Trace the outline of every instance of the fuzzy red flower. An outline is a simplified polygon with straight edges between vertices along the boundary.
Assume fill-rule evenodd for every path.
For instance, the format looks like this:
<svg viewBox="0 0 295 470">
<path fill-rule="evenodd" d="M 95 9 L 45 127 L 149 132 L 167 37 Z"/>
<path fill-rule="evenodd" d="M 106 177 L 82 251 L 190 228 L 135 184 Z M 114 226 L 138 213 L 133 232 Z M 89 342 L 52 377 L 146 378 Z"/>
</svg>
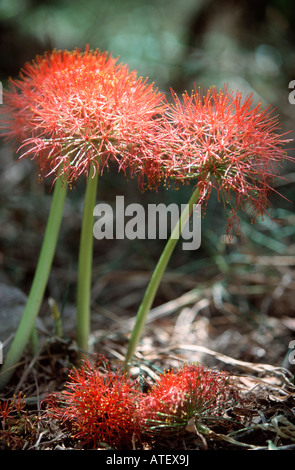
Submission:
<svg viewBox="0 0 295 470">
<path fill-rule="evenodd" d="M 147 394 L 145 399 L 142 402 L 141 411 L 141 421 L 143 429 L 148 433 L 157 434 L 176 434 L 184 431 L 192 418 L 197 428 L 199 424 L 207 424 L 211 421 L 220 419 L 225 411 L 225 407 L 235 395 L 234 389 L 229 384 L 229 376 L 225 373 L 207 369 L 197 364 L 184 364 L 180 369 L 176 370 L 172 369 L 163 374 Z"/>
<path fill-rule="evenodd" d="M 70 429 L 73 437 L 80 440 L 85 445 L 97 447 L 101 442 L 116 448 L 130 448 L 132 444 L 132 439 L 137 431 L 137 421 L 136 414 L 138 394 L 128 376 L 119 370 L 112 371 L 104 358 L 102 358 L 95 364 L 86 359 L 80 368 L 69 371 L 69 378 L 64 391 L 49 395 L 44 401 L 47 406 L 47 412 L 56 419 L 60 421 Z"/>
<path fill-rule="evenodd" d="M 7 138 L 20 140 L 22 144 L 19 149 L 22 157 L 31 157 L 37 159 L 41 175 L 62 173 L 69 182 L 76 180 L 82 173 L 87 175 L 91 165 L 101 172 L 110 157 L 115 158 L 124 171 L 128 166 L 134 171 L 150 174 L 159 171 L 155 166 L 154 149 L 158 113 L 164 108 L 163 95 L 155 90 L 133 72 L 129 72 L 128 67 L 122 64 L 117 64 L 117 60 L 106 54 L 86 48 L 85 52 L 52 51 L 25 65 L 20 74 L 19 79 L 10 81 L 10 90 L 5 92 L 3 113 L 7 115 L 4 132 Z"/>
<path fill-rule="evenodd" d="M 191 95 L 184 93 L 182 102 L 173 92 L 174 102 L 167 113 L 162 140 L 165 148 L 163 163 L 169 176 L 179 181 L 184 182 L 194 178 L 198 179 L 197 184 L 200 190 L 200 203 L 206 202 L 213 188 L 217 190 L 219 199 L 223 201 L 226 209 L 229 230 L 237 228 L 234 223 L 238 221 L 238 209 L 245 210 L 249 205 L 253 220 L 266 213 L 269 206 L 269 195 L 273 188 L 274 180 L 282 163 L 288 158 L 283 146 L 288 140 L 278 133 L 278 122 L 269 108 L 262 110 L 260 103 L 253 107 L 253 95 L 248 96 L 243 102 L 241 93 L 232 94 L 225 88 L 218 92 L 214 86 L 202 97 L 202 90 L 196 90 Z"/>
</svg>

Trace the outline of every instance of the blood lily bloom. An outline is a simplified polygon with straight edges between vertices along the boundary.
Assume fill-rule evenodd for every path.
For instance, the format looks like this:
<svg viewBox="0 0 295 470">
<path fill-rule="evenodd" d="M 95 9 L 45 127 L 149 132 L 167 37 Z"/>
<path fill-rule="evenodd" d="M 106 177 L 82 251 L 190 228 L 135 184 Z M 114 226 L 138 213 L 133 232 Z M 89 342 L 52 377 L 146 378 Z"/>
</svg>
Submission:
<svg viewBox="0 0 295 470">
<path fill-rule="evenodd" d="M 232 234 L 239 233 L 238 214 L 239 210 L 250 211 L 253 221 L 267 213 L 270 206 L 269 197 L 274 190 L 275 179 L 279 174 L 280 167 L 288 157 L 284 145 L 288 140 L 278 132 L 279 127 L 277 118 L 269 107 L 263 111 L 260 101 L 255 107 L 253 103 L 253 95 L 248 95 L 243 102 L 241 92 L 233 93 L 225 89 L 218 91 L 213 87 L 202 97 L 202 90 L 195 90 L 191 95 L 184 93 L 182 102 L 173 91 L 174 103 L 170 106 L 167 122 L 167 159 L 164 164 L 170 176 L 177 181 L 184 182 L 195 179 L 199 193 L 199 202 L 204 204 L 208 199 L 213 188 L 217 190 L 219 200 L 223 201 L 226 214 L 228 233 Z"/>
<path fill-rule="evenodd" d="M 229 378 L 228 374 L 205 368 L 198 364 L 185 364 L 178 369 L 172 369 L 162 374 L 142 400 L 140 409 L 141 417 L 141 424 L 145 432 L 154 436 L 178 434 L 194 427 L 199 430 L 203 427 L 224 418 L 226 409 L 231 401 L 237 399 L 237 392 L 233 386 L 229 384 Z"/>
<path fill-rule="evenodd" d="M 131 335 L 125 360 L 127 369 L 140 337 L 148 311 L 151 307 L 159 285 L 180 233 L 179 228 L 183 227 L 196 204 L 206 205 L 213 188 L 217 189 L 219 200 L 223 200 L 227 224 L 227 230 L 230 236 L 239 231 L 238 211 L 250 210 L 254 222 L 257 217 L 268 213 L 270 195 L 274 190 L 274 181 L 286 159 L 294 162 L 294 158 L 288 156 L 283 146 L 288 140 L 278 132 L 278 122 L 269 109 L 261 110 L 261 103 L 253 107 L 253 96 L 248 96 L 243 102 L 241 93 L 234 94 L 225 89 L 218 91 L 213 87 L 203 97 L 201 91 L 196 88 L 192 94 L 184 93 L 182 102 L 172 90 L 174 101 L 169 107 L 162 121 L 161 139 L 163 148 L 162 163 L 166 177 L 180 183 L 184 183 L 196 180 L 195 188 L 186 208 L 166 245 L 155 269 L 137 314 L 136 322 Z"/>
<path fill-rule="evenodd" d="M 158 180 L 160 172 L 159 159 L 154 158 L 156 134 L 159 115 L 165 107 L 164 96 L 122 64 L 107 54 L 87 49 L 83 52 L 53 51 L 24 66 L 17 80 L 11 80 L 9 90 L 4 92 L 4 135 L 9 140 L 20 140 L 19 152 L 22 158 L 30 157 L 35 160 L 41 177 L 54 175 L 54 192 L 51 210 L 40 256 L 28 303 L 18 330 L 3 366 L 0 382 L 7 381 L 20 357 L 31 333 L 42 301 L 54 254 L 66 195 L 66 188 L 84 174 L 87 182 L 79 253 L 77 299 L 77 340 L 79 348 L 87 351 L 90 320 L 90 296 L 93 238 L 93 212 L 96 196 L 98 175 L 102 173 L 110 158 L 117 162 L 119 170 L 128 171 L 145 180 L 147 174 L 151 180 Z"/>
<path fill-rule="evenodd" d="M 59 421 L 70 430 L 72 437 L 80 440 L 83 445 L 96 447 L 100 444 L 108 445 L 118 449 L 131 448 L 133 438 L 138 432 L 137 410 L 140 393 L 134 388 L 134 384 L 125 373 L 119 370 L 111 370 L 105 359 L 101 358 L 99 362 L 94 363 L 89 360 L 85 360 L 80 367 L 69 371 L 69 378 L 63 391 L 54 393 L 47 396 L 44 401 L 47 413 Z"/>
<path fill-rule="evenodd" d="M 163 95 L 136 75 L 136 71 L 130 72 L 127 66 L 119 63 L 112 56 L 97 50 L 93 51 L 86 48 L 85 52 L 53 51 L 24 66 L 18 80 L 11 80 L 10 91 L 4 93 L 4 112 L 8 115 L 5 126 L 7 139 L 20 139 L 22 143 L 18 151 L 22 154 L 20 158 L 31 157 L 36 160 L 42 176 L 52 174 L 60 177 L 61 172 L 67 182 L 75 181 L 81 174 L 88 175 L 91 167 L 101 173 L 109 158 L 113 157 L 118 161 L 119 167 L 125 169 L 133 159 L 137 158 L 137 164 L 141 167 L 142 161 L 149 156 L 147 152 L 147 141 L 155 138 L 156 117 L 164 108 Z M 124 164 L 124 159 L 129 159 L 128 165 Z"/>
</svg>

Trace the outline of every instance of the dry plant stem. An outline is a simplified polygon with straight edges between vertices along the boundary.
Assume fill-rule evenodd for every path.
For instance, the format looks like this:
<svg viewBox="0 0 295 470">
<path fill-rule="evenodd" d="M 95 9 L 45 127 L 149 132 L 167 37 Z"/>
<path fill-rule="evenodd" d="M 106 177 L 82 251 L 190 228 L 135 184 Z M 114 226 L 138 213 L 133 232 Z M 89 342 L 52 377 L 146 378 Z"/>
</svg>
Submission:
<svg viewBox="0 0 295 470">
<path fill-rule="evenodd" d="M 7 384 L 14 372 L 28 342 L 32 333 L 35 324 L 35 320 L 37 316 L 41 305 L 48 280 L 55 251 L 62 218 L 67 189 L 66 185 L 61 178 L 57 178 L 54 188 L 53 198 L 44 238 L 37 266 L 28 299 L 22 318 L 1 370 L 0 377 L 0 391 Z"/>
<path fill-rule="evenodd" d="M 179 238 L 181 231 L 191 214 L 195 205 L 199 199 L 199 189 L 197 186 L 187 205 L 181 215 L 180 218 L 167 242 L 151 278 L 143 299 L 138 311 L 135 323 L 130 337 L 124 364 L 125 369 L 129 370 L 130 366 L 130 362 L 132 358 L 143 331 L 147 315 L 151 307 L 166 268 Z"/>
<path fill-rule="evenodd" d="M 91 166 L 86 188 L 82 226 L 79 252 L 78 271 L 77 300 L 77 343 L 81 352 L 87 352 L 88 348 L 90 328 L 90 316 L 91 294 L 92 265 L 93 251 L 93 225 L 94 219 L 93 214 L 96 198 L 98 179 L 98 171 Z"/>
</svg>

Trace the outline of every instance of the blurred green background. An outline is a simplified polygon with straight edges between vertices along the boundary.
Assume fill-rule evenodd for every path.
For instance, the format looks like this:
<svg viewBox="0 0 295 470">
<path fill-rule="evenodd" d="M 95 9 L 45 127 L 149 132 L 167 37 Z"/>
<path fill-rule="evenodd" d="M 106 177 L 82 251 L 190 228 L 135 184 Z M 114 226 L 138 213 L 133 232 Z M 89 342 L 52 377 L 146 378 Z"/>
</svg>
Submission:
<svg viewBox="0 0 295 470">
<path fill-rule="evenodd" d="M 254 1 L 232 0 L 207 1 L 197 0 L 112 0 L 108 1 L 94 0 L 61 0 L 57 1 L 1 0 L 0 5 L 1 35 L 1 80 L 5 80 L 7 76 L 17 74 L 24 61 L 33 59 L 36 53 L 42 53 L 45 49 L 84 47 L 88 42 L 91 47 L 109 51 L 137 70 L 140 75 L 147 76 L 163 90 L 169 90 L 171 85 L 179 91 L 192 88 L 194 82 L 203 83 L 204 87 L 214 84 L 218 86 L 227 81 L 232 88 L 238 88 L 246 92 L 254 90 L 266 100 L 276 105 L 286 101 L 286 91 L 289 81 L 294 78 L 294 31 L 295 5 L 291 0 Z"/>
<path fill-rule="evenodd" d="M 280 117 L 282 132 L 292 130 L 290 137 L 294 137 L 295 106 L 289 103 L 289 82 L 295 79 L 295 4 L 293 0 L 236 1 L 232 0 L 207 1 L 197 0 L 62 0 L 50 1 L 22 0 L 0 0 L 0 78 L 4 88 L 9 76 L 15 77 L 24 63 L 48 49 L 71 49 L 89 44 L 93 48 L 110 51 L 142 76 L 147 78 L 169 97 L 171 87 L 178 92 L 192 89 L 195 83 L 205 89 L 213 85 L 222 88 L 226 82 L 230 89 L 239 90 L 245 95 L 253 92 L 256 100 L 261 99 L 264 105 L 272 104 Z M 258 269 L 246 257 L 264 254 L 270 256 L 294 253 L 294 190 L 295 166 L 287 163 L 281 172 L 288 180 L 278 182 L 278 189 L 291 203 L 275 194 L 272 199 L 276 221 L 266 220 L 253 226 L 243 215 L 242 236 L 229 246 L 223 244 L 224 216 L 222 207 L 213 196 L 202 224 L 202 248 L 195 252 L 184 252 L 179 245 L 167 271 L 178 276 L 170 289 L 162 289 L 157 304 L 181 294 L 202 280 L 221 274 L 235 276 L 236 270 L 253 272 Z M 0 172 L 0 259 L 1 277 L 28 292 L 38 256 L 50 203 L 50 181 L 39 184 L 33 161 L 18 161 L 14 149 L 2 144 L 0 150 L 1 165 Z M 120 312 L 126 309 L 135 313 L 148 278 L 146 275 L 128 278 L 125 271 L 147 273 L 153 269 L 164 245 L 164 241 L 121 241 L 94 242 L 94 300 L 102 306 L 111 306 Z M 75 189 L 69 194 L 60 243 L 47 293 L 63 304 L 74 301 L 79 235 L 85 182 L 80 181 Z M 177 192 L 160 188 L 158 193 L 140 193 L 135 180 L 127 183 L 122 174 L 105 173 L 99 184 L 98 200 L 113 203 L 116 195 L 125 195 L 127 202 L 173 202 L 186 203 L 192 188 L 183 188 Z M 274 270 L 280 277 L 284 274 L 274 266 L 267 267 L 268 272 Z M 130 294 L 127 301 L 126 290 L 130 293 L 135 290 L 134 298 Z M 118 309 L 123 293 L 125 301 Z"/>
</svg>

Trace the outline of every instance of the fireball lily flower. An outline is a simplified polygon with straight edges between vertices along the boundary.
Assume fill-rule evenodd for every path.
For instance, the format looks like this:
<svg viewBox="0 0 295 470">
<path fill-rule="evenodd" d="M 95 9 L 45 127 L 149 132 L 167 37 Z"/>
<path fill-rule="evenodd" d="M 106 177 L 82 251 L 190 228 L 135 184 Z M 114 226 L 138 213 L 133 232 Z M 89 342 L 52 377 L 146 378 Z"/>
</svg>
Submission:
<svg viewBox="0 0 295 470">
<path fill-rule="evenodd" d="M 169 370 L 159 377 L 159 378 L 146 395 L 141 401 L 140 414 L 140 418 L 141 424 L 146 433 L 153 435 L 164 435 L 178 434 L 185 431 L 188 426 L 192 426 L 192 420 L 197 430 L 202 430 L 204 426 L 215 420 L 222 419 L 227 405 L 232 398 L 237 399 L 237 393 L 233 386 L 229 385 L 229 377 L 227 373 L 204 368 L 201 364 L 183 364 L 179 369 L 173 370 Z"/>
<path fill-rule="evenodd" d="M 269 108 L 262 110 L 260 103 L 254 107 L 252 94 L 242 101 L 241 93 L 232 94 L 225 88 L 217 92 L 213 86 L 203 98 L 201 91 L 196 89 L 191 95 L 184 93 L 182 102 L 172 90 L 173 102 L 166 112 L 161 131 L 162 151 L 162 163 L 166 177 L 181 184 L 196 179 L 196 185 L 187 207 L 166 245 L 153 274 L 138 312 L 136 321 L 130 340 L 125 360 L 126 368 L 134 352 L 144 326 L 146 315 L 151 307 L 160 282 L 173 251 L 182 228 L 187 219 L 186 213 L 191 214 L 195 204 L 205 205 L 213 189 L 217 190 L 219 200 L 223 200 L 226 216 L 228 234 L 232 235 L 239 232 L 238 211 L 250 209 L 253 221 L 267 213 L 270 204 L 269 195 L 274 191 L 274 181 L 284 161 L 288 159 L 294 162 L 294 158 L 288 157 L 283 147 L 288 140 L 278 133 L 278 122 Z"/>
<path fill-rule="evenodd" d="M 159 159 L 155 158 L 155 139 L 159 115 L 165 107 L 163 96 L 125 66 L 105 53 L 87 49 L 83 52 L 53 51 L 24 66 L 18 79 L 10 82 L 10 90 L 4 93 L 5 112 L 4 134 L 8 140 L 19 140 L 21 144 L 18 150 L 23 158 L 31 157 L 35 160 L 41 177 L 54 175 L 54 196 L 43 245 L 27 307 L 2 371 L 8 377 L 20 357 L 31 332 L 42 300 L 56 246 L 66 193 L 67 184 L 71 186 L 81 175 L 86 175 L 87 181 L 79 257 L 77 304 L 77 339 L 80 349 L 87 351 L 90 319 L 90 294 L 93 236 L 93 212 L 96 196 L 98 175 L 102 173 L 110 158 L 117 162 L 119 170 L 137 174 L 143 179 L 158 180 L 160 173 Z"/>
<path fill-rule="evenodd" d="M 230 234 L 239 233 L 239 227 L 235 225 L 238 220 L 237 214 L 239 210 L 250 210 L 253 221 L 267 213 L 267 209 L 270 205 L 269 196 L 274 189 L 274 183 L 280 167 L 287 157 L 286 152 L 282 147 L 288 140 L 284 140 L 282 135 L 277 133 L 278 123 L 270 108 L 262 110 L 260 102 L 253 108 L 253 95 L 249 95 L 243 102 L 240 92 L 235 93 L 229 92 L 226 87 L 218 92 L 214 86 L 202 98 L 202 91 L 197 89 L 189 96 L 187 92 L 183 96 L 183 102 L 173 93 L 174 103 L 171 107 L 168 118 L 172 126 L 168 125 L 166 129 L 170 138 L 168 146 L 167 160 L 164 164 L 170 176 L 177 181 L 185 182 L 191 179 L 196 179 L 198 189 L 200 193 L 199 202 L 205 203 L 208 199 L 213 188 L 217 190 L 219 200 L 223 200 L 226 213 L 227 229 Z"/>
<path fill-rule="evenodd" d="M 72 52 L 64 51 L 55 51 L 36 58 L 34 62 L 25 65 L 18 80 L 11 81 L 11 90 L 5 94 L 6 111 L 9 115 L 6 124 L 6 138 L 21 140 L 22 144 L 19 149 L 22 158 L 29 156 L 36 160 L 42 176 L 53 174 L 60 178 L 60 171 L 68 183 L 74 182 L 81 174 L 88 175 L 92 166 L 95 171 L 102 172 L 110 157 L 117 160 L 120 168 L 125 169 L 136 156 L 137 166 L 142 164 L 143 156 L 143 149 L 147 150 L 147 139 L 154 139 L 157 120 L 153 119 L 163 106 L 163 96 L 144 81 L 136 76 L 136 72 L 129 72 L 127 65 L 117 64 L 117 60 L 106 54 L 87 49 L 83 54 L 78 49 Z M 129 158 L 128 165 L 124 161 Z"/>
<path fill-rule="evenodd" d="M 113 371 L 103 357 L 95 364 L 89 360 L 84 360 L 82 365 L 78 368 L 71 370 L 64 391 L 49 394 L 44 401 L 48 412 L 51 416 L 60 421 L 71 431 L 73 437 L 82 441 L 84 445 L 95 447 L 99 444 L 103 443 L 118 449 L 132 448 L 132 437 L 139 433 L 138 420 L 136 414 L 139 400 L 142 394 L 134 388 L 133 381 L 120 369 Z"/>
</svg>

